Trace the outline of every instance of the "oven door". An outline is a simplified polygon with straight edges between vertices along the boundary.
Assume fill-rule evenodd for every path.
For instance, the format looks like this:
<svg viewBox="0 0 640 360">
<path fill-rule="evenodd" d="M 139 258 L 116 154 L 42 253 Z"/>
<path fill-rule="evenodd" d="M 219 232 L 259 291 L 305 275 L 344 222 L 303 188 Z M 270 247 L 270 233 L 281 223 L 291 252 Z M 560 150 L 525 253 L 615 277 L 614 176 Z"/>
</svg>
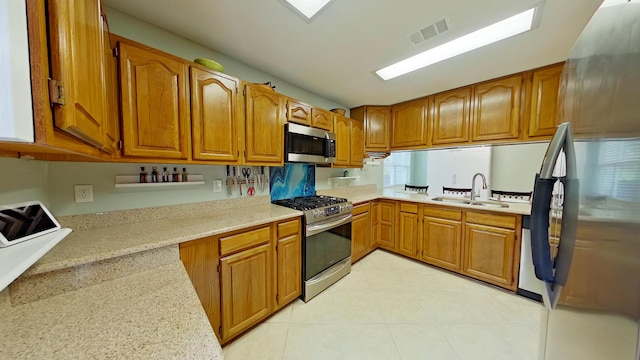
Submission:
<svg viewBox="0 0 640 360">
<path fill-rule="evenodd" d="M 351 227 L 352 215 L 348 214 L 339 218 L 312 224 L 306 225 L 306 236 L 303 244 L 304 258 L 303 270 L 305 281 L 309 280 L 323 271 L 351 255 Z"/>
</svg>

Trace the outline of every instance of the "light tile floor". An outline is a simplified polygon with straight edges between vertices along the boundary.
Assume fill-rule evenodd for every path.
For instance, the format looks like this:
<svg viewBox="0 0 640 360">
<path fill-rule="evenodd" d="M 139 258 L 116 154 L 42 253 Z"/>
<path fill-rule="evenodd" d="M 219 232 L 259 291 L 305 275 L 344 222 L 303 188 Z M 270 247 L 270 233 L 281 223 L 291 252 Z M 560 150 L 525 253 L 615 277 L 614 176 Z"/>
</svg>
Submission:
<svg viewBox="0 0 640 360">
<path fill-rule="evenodd" d="M 224 348 L 225 360 L 305 359 L 364 359 L 368 360 L 383 359 L 443 359 L 472 360 L 491 359 L 538 359 L 539 329 L 542 305 L 494 287 L 441 270 L 381 250 L 377 250 L 354 265 L 350 274 L 307 303 L 297 300 Z"/>
</svg>

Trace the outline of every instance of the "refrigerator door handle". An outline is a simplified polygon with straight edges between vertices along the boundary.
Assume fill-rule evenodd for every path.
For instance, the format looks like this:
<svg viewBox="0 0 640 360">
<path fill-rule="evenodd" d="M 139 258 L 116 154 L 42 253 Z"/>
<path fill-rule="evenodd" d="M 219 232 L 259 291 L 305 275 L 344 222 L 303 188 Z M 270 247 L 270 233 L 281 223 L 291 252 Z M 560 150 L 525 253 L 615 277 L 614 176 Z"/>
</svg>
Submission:
<svg viewBox="0 0 640 360">
<path fill-rule="evenodd" d="M 536 177 L 531 212 L 531 232 L 532 254 L 536 277 L 545 282 L 545 288 L 542 295 L 546 307 L 553 309 L 557 304 L 561 290 L 567 279 L 572 259 L 576 236 L 579 198 L 579 185 L 577 177 L 576 162 L 570 123 L 563 123 L 558 128 L 545 155 L 540 173 Z M 562 223 L 558 253 L 554 260 L 551 257 L 549 239 L 550 214 L 553 188 L 557 180 L 562 182 L 565 194 L 562 215 Z M 561 178 L 553 178 L 552 173 L 559 155 L 564 149 L 566 160 L 566 176 Z"/>
</svg>

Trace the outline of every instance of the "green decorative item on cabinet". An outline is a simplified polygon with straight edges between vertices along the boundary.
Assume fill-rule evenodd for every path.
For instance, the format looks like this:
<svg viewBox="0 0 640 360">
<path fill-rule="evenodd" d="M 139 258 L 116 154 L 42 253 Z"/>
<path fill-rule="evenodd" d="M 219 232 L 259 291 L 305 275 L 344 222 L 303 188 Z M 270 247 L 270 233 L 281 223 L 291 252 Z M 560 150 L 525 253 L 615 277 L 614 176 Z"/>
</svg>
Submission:
<svg viewBox="0 0 640 360">
<path fill-rule="evenodd" d="M 222 72 L 224 71 L 224 67 L 219 63 L 213 60 L 205 58 L 198 58 L 193 61 L 196 63 L 202 65 L 211 69 L 215 71 Z"/>
</svg>

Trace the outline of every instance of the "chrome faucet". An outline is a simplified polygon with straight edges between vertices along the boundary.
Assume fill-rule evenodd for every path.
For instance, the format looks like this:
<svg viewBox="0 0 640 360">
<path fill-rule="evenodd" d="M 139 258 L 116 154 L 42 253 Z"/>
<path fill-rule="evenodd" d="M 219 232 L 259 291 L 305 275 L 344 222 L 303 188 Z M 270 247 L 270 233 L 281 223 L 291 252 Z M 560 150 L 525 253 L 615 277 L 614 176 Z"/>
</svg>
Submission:
<svg viewBox="0 0 640 360">
<path fill-rule="evenodd" d="M 470 199 L 472 201 L 474 201 L 476 197 L 477 196 L 475 191 L 476 177 L 479 176 L 482 178 L 482 187 L 483 189 L 487 189 L 487 183 L 485 175 L 481 173 L 477 173 L 473 176 L 472 181 L 472 186 L 471 190 Z"/>
</svg>

